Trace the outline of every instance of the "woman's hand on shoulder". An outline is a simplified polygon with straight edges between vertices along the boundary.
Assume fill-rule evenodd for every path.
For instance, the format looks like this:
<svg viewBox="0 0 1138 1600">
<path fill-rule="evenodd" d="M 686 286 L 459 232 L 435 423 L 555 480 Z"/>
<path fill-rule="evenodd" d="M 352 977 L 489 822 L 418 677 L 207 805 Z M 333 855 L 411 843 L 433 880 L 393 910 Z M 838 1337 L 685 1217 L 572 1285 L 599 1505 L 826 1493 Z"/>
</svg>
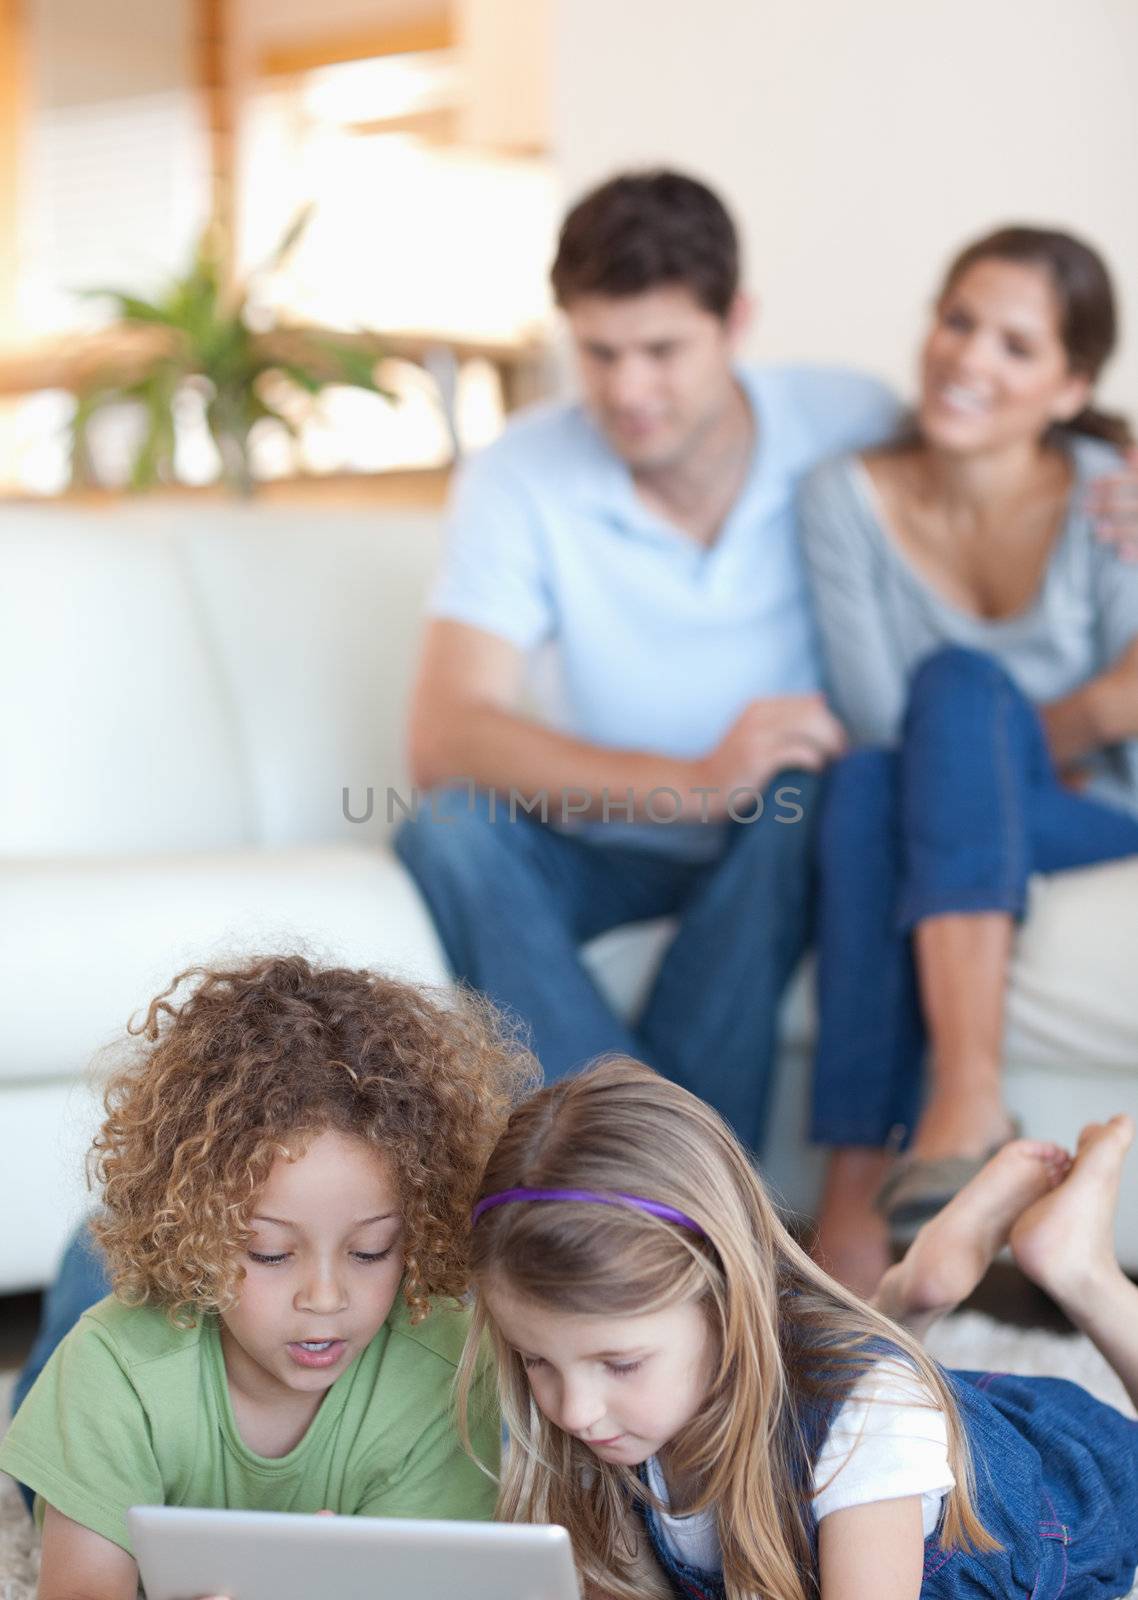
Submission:
<svg viewBox="0 0 1138 1600">
<path fill-rule="evenodd" d="M 900 1498 L 839 1509 L 822 1518 L 819 1528 L 819 1559 L 822 1600 L 918 1600 L 923 1580 L 924 1543 L 921 1496 Z"/>
<path fill-rule="evenodd" d="M 1089 486 L 1089 505 L 1099 537 L 1105 542 L 1113 545 L 1124 560 L 1138 561 L 1138 446 L 1132 445 L 1125 453 L 1123 466 L 1118 472 L 1096 480 Z"/>
<path fill-rule="evenodd" d="M 49 1504 L 44 1516 L 41 1572 L 37 1594 L 39 1600 L 135 1600 L 139 1584 L 138 1565 L 119 1545 L 66 1516 Z"/>
</svg>

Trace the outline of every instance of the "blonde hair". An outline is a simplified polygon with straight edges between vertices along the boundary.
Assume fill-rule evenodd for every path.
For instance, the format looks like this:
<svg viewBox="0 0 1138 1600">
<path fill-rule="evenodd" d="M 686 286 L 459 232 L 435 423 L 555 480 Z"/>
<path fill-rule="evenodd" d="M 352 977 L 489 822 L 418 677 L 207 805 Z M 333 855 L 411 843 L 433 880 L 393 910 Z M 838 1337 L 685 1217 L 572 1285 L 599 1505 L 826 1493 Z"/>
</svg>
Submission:
<svg viewBox="0 0 1138 1600">
<path fill-rule="evenodd" d="M 949 1459 L 957 1486 L 948 1495 L 941 1534 L 942 1548 L 998 1549 L 976 1516 L 971 1461 L 953 1397 L 940 1371 L 911 1336 L 832 1280 L 791 1239 L 746 1155 L 722 1120 L 703 1102 L 634 1061 L 617 1057 L 544 1089 L 514 1112 L 492 1155 L 479 1192 L 483 1196 L 516 1187 L 569 1188 L 631 1193 L 670 1205 L 696 1222 L 707 1238 L 637 1209 L 580 1202 L 506 1204 L 485 1212 L 472 1232 L 471 1273 L 475 1287 L 497 1281 L 545 1306 L 571 1314 L 630 1316 L 693 1300 L 704 1305 L 719 1349 L 717 1367 L 702 1410 L 670 1444 L 679 1475 L 702 1486 L 687 1512 L 715 1507 L 728 1600 L 800 1600 L 817 1593 L 811 1507 L 813 1462 L 809 1418 L 821 1419 L 882 1356 L 882 1344 L 909 1364 L 948 1420 Z M 511 1442 L 503 1469 L 497 1515 L 502 1520 L 561 1523 L 569 1530 L 585 1582 L 620 1600 L 641 1600 L 648 1592 L 635 1499 L 653 1501 L 631 1469 L 603 1462 L 580 1441 L 556 1427 L 537 1410 L 520 1356 L 498 1334 L 479 1295 L 458 1388 L 461 1420 L 483 1330 L 489 1329 L 498 1360 L 500 1399 Z"/>
</svg>

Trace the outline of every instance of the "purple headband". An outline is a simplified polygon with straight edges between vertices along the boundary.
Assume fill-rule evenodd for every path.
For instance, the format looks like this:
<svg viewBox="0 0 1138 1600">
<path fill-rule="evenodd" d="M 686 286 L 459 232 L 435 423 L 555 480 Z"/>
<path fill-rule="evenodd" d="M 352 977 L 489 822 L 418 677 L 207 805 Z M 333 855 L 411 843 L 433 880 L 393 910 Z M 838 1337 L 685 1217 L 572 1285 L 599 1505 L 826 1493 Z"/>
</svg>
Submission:
<svg viewBox="0 0 1138 1600">
<path fill-rule="evenodd" d="M 474 1206 L 471 1221 L 473 1227 L 485 1212 L 500 1205 L 522 1201 L 577 1201 L 637 1209 L 684 1228 L 706 1239 L 706 1233 L 694 1220 L 678 1210 L 665 1204 L 638 1196 L 617 1192 L 605 1192 L 577 1189 L 545 1189 L 520 1187 L 506 1190 L 483 1198 Z"/>
</svg>

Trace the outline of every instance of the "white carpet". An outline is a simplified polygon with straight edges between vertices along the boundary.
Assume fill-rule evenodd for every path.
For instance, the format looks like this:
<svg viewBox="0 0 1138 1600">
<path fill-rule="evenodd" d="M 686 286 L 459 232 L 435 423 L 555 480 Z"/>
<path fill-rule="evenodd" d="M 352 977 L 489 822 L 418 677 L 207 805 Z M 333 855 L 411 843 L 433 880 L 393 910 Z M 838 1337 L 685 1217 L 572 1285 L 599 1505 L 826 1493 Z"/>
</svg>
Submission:
<svg viewBox="0 0 1138 1600">
<path fill-rule="evenodd" d="M 21 1499 L 11 1479 L 0 1473 L 0 1595 L 5 1600 L 32 1600 L 38 1575 L 38 1547 L 32 1524 Z M 9 1414 L 9 1398 L 14 1374 L 0 1372 L 0 1436 L 6 1427 Z"/>
<path fill-rule="evenodd" d="M 1060 1376 L 1072 1379 L 1102 1399 L 1133 1415 L 1122 1387 L 1105 1362 L 1085 1339 L 1009 1327 L 972 1312 L 948 1319 L 934 1330 L 928 1342 L 932 1354 L 945 1366 Z M 33 1600 L 38 1566 L 38 1550 L 32 1524 L 10 1479 L 0 1476 L 0 1595 L 5 1600 Z M 0 1415 L 6 1419 L 11 1374 L 0 1374 Z M 1131 1600 L 1138 1600 L 1138 1587 L 1134 1589 Z"/>
</svg>

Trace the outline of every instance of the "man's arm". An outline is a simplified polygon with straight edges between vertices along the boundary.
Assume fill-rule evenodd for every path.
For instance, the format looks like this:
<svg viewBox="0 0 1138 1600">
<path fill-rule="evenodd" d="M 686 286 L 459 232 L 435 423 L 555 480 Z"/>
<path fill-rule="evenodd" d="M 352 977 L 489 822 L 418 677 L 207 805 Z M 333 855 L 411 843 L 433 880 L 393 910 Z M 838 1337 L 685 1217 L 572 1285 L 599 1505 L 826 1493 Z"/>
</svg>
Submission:
<svg viewBox="0 0 1138 1600">
<path fill-rule="evenodd" d="M 815 770 L 842 750 L 842 734 L 818 695 L 786 696 L 750 703 L 718 745 L 697 761 L 607 747 L 562 735 L 517 712 L 525 660 L 523 652 L 500 637 L 463 623 L 438 618 L 428 624 L 411 710 L 409 752 L 412 780 L 423 789 L 467 778 L 478 786 L 526 794 L 574 792 L 573 808 L 583 816 L 602 817 L 606 795 L 618 817 L 628 790 L 633 792 L 634 816 L 646 817 L 645 800 L 653 789 L 675 788 L 685 801 L 683 815 L 690 820 L 726 815 L 727 799 L 734 788 L 763 788 L 778 771 L 793 767 Z"/>
</svg>

